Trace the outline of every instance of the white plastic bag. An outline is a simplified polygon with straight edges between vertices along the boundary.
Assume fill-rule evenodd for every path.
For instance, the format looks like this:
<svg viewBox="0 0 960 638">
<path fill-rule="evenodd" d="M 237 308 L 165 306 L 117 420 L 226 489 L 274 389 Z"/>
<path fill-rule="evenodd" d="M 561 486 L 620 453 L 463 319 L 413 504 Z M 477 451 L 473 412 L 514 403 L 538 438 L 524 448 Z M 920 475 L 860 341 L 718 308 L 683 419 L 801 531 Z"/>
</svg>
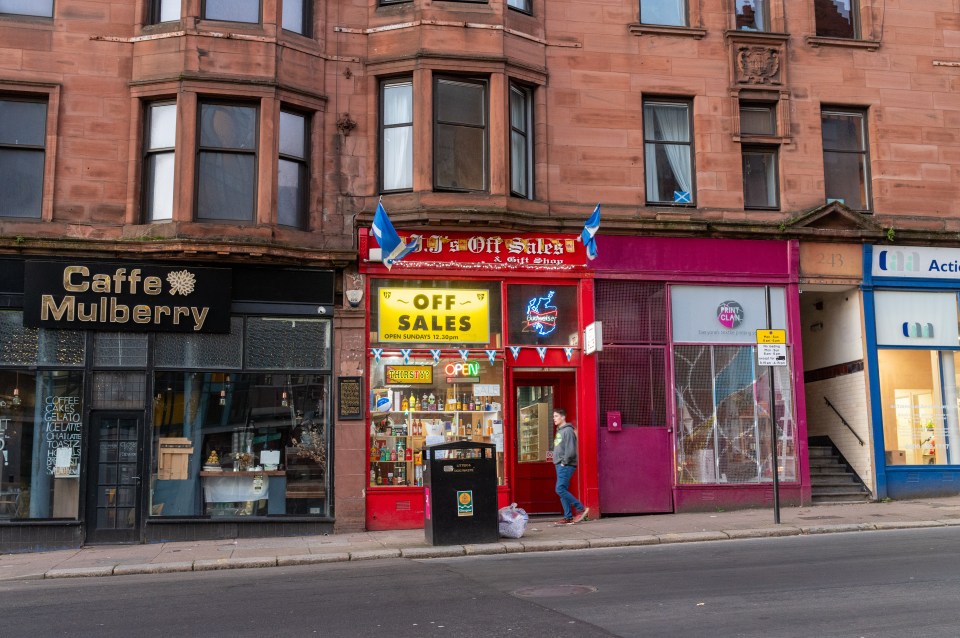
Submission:
<svg viewBox="0 0 960 638">
<path fill-rule="evenodd" d="M 523 536 L 529 517 L 525 510 L 517 507 L 517 503 L 512 504 L 499 510 L 498 515 L 498 520 L 499 536 L 509 538 L 520 538 Z"/>
</svg>

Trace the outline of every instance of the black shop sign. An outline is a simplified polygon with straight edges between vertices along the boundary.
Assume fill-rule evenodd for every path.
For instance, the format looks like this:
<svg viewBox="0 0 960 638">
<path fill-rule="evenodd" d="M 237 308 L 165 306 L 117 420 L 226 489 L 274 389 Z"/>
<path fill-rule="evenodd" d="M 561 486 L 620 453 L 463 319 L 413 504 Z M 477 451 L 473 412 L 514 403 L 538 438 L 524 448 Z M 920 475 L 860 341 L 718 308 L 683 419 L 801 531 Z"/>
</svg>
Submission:
<svg viewBox="0 0 960 638">
<path fill-rule="evenodd" d="M 120 331 L 206 333 L 229 333 L 232 273 L 229 269 L 88 262 L 27 261 L 24 273 L 24 323 L 26 327 L 82 330 L 86 329 Z"/>
</svg>

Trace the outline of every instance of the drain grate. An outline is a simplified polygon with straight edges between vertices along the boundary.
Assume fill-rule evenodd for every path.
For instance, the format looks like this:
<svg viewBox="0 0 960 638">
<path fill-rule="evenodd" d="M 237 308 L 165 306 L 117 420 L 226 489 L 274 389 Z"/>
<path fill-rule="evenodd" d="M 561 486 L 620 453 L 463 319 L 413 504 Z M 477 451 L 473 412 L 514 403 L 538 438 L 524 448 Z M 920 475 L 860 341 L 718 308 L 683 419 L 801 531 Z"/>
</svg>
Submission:
<svg viewBox="0 0 960 638">
<path fill-rule="evenodd" d="M 538 598 L 572 596 L 595 592 L 597 588 L 592 586 L 580 585 L 550 585 L 539 587 L 531 587 L 515 590 L 512 595 L 528 598 Z"/>
</svg>

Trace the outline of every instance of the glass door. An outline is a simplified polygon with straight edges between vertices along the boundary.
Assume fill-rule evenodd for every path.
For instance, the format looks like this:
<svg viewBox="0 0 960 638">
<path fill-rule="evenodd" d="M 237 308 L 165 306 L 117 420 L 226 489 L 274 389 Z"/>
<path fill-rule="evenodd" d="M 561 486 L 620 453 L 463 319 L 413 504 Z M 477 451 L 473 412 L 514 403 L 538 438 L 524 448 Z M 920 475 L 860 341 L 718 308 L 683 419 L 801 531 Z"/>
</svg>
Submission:
<svg viewBox="0 0 960 638">
<path fill-rule="evenodd" d="M 142 452 L 142 415 L 129 413 L 105 412 L 92 415 L 90 481 L 91 487 L 87 493 L 86 522 L 86 543 L 133 543 L 139 541 L 140 519 L 140 459 Z"/>
</svg>

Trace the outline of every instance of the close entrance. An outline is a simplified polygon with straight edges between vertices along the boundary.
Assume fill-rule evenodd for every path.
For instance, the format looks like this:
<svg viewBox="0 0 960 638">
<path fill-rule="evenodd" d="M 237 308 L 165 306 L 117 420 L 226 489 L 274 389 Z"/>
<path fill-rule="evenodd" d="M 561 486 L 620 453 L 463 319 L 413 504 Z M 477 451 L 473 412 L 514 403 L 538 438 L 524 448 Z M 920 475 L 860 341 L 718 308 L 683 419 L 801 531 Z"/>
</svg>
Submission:
<svg viewBox="0 0 960 638">
<path fill-rule="evenodd" d="M 142 416 L 135 413 L 102 412 L 92 414 L 90 479 L 93 484 L 87 491 L 86 516 L 86 543 L 134 543 L 139 541 L 140 519 L 141 485 L 139 467 L 142 450 Z"/>
<path fill-rule="evenodd" d="M 514 500 L 529 513 L 540 514 L 560 512 L 560 501 L 555 492 L 556 474 L 553 462 L 553 450 L 555 430 L 553 420 L 553 409 L 561 407 L 567 411 L 567 421 L 578 425 L 577 417 L 575 372 L 514 371 L 513 398 L 512 456 L 513 466 L 512 471 Z M 572 493 L 579 496 L 580 475 L 575 473 L 570 488 Z"/>
</svg>

